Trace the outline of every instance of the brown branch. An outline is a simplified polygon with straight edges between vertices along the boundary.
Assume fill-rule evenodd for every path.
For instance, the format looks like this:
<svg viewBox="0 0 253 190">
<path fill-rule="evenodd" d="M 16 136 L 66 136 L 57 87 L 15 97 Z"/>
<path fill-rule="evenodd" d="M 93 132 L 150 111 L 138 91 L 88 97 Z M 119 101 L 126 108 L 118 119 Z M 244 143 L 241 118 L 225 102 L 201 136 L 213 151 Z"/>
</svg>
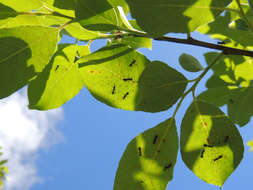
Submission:
<svg viewBox="0 0 253 190">
<path fill-rule="evenodd" d="M 154 40 L 163 41 L 173 42 L 176 43 L 192 45 L 208 48 L 212 49 L 219 50 L 223 51 L 223 54 L 230 55 L 242 55 L 246 56 L 253 57 L 253 51 L 244 50 L 235 48 L 228 47 L 216 44 L 214 44 L 197 40 L 192 38 L 185 39 L 175 38 L 163 36 L 163 37 L 154 38 Z"/>
</svg>

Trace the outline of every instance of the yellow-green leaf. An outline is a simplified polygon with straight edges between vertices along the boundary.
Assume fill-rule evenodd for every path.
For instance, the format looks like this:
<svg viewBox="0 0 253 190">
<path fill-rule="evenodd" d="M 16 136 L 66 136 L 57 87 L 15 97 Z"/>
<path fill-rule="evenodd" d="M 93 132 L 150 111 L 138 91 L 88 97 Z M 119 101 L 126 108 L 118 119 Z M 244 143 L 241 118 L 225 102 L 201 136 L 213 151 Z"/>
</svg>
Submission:
<svg viewBox="0 0 253 190">
<path fill-rule="evenodd" d="M 222 186 L 226 180 L 233 172 L 236 169 L 243 157 L 244 148 L 242 138 L 236 127 L 218 107 L 202 101 L 196 101 L 187 110 L 182 122 L 181 129 L 181 139 L 180 139 L 182 159 L 189 169 L 193 171 L 195 175 L 204 181 L 213 185 Z"/>
<path fill-rule="evenodd" d="M 250 145 L 250 151 L 253 151 L 253 141 L 249 141 L 247 144 L 249 147 Z"/>
<path fill-rule="evenodd" d="M 5 29 L 0 29 L 0 48 L 1 52 L 0 57 L 0 99 L 10 95 L 21 88 L 27 84 L 29 80 L 36 76 L 36 73 L 41 72 L 47 64 L 48 64 L 56 49 L 58 40 L 58 30 L 54 28 L 36 26 L 32 27 L 27 26 L 25 27 L 20 27 Z"/>
<path fill-rule="evenodd" d="M 58 50 L 54 56 L 51 61 L 43 71 L 37 78 L 30 82 L 28 89 L 29 105 L 31 109 L 47 110 L 59 107 L 69 100 L 73 98 L 84 86 L 81 75 L 80 75 L 78 66 L 76 62 L 76 57 L 79 56 L 78 49 L 83 49 L 89 55 L 89 48 L 86 46 L 81 46 L 66 44 L 62 45 L 61 43 Z"/>
<path fill-rule="evenodd" d="M 124 45 L 118 44 L 119 45 L 108 46 L 97 51 L 90 55 L 83 57 L 78 61 L 85 85 L 95 98 L 107 104 L 107 105 L 122 109 L 129 110 L 152 112 L 156 112 L 168 109 L 170 107 L 177 101 L 184 91 L 187 84 L 187 80 L 183 75 L 167 65 L 167 64 L 157 61 L 151 63 L 144 55 Z"/>
<path fill-rule="evenodd" d="M 114 185 L 114 190 L 120 190 L 127 189 L 150 190 L 165 190 L 168 182 L 172 180 L 173 176 L 173 169 L 176 163 L 177 156 L 178 150 L 178 137 L 174 119 L 169 119 L 156 126 L 140 134 L 129 143 L 120 161 L 115 180 Z"/>
</svg>

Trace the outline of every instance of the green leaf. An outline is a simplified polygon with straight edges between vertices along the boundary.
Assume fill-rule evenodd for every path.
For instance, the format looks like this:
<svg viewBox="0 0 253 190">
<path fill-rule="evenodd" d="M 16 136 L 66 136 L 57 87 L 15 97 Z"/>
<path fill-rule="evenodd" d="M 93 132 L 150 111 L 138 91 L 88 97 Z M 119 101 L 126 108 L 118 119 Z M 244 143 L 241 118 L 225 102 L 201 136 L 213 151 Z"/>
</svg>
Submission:
<svg viewBox="0 0 253 190">
<path fill-rule="evenodd" d="M 209 88 L 199 96 L 200 99 L 205 100 L 218 106 L 227 105 L 228 113 L 229 118 L 234 122 L 242 126 L 246 125 L 250 120 L 250 119 L 253 114 L 253 107 L 252 103 L 253 93 L 253 87 L 252 82 L 253 78 L 252 73 L 253 72 L 252 59 L 247 57 L 233 55 L 227 56 L 217 62 L 217 64 L 212 67 L 214 73 L 211 77 L 207 82 L 206 85 Z M 205 53 L 205 57 L 207 64 L 210 64 L 217 55 L 217 53 L 213 52 Z"/>
<path fill-rule="evenodd" d="M 225 46 L 233 47 L 241 49 L 246 49 L 251 50 L 253 46 L 253 35 L 251 31 L 238 30 L 234 28 L 229 27 L 232 23 L 230 22 L 233 22 L 231 13 L 230 12 L 226 12 L 225 16 L 220 16 L 216 18 L 214 22 L 210 23 L 207 25 L 202 26 L 198 28 L 198 31 L 203 34 L 207 34 L 211 36 L 211 37 L 215 39 L 219 39 L 223 41 L 226 41 Z"/>
<path fill-rule="evenodd" d="M 112 31 L 118 29 L 119 27 L 128 28 L 126 25 L 126 20 L 123 19 L 126 17 L 122 17 L 123 12 L 122 14 L 120 11 L 118 6 L 122 7 L 127 13 L 128 7 L 124 0 L 78 0 L 77 2 L 76 15 L 77 19 L 81 25 L 85 28 L 89 30 L 102 31 Z"/>
<path fill-rule="evenodd" d="M 127 189 L 150 190 L 165 190 L 168 182 L 172 180 L 173 174 L 173 170 L 176 163 L 177 156 L 178 150 L 178 137 L 174 119 L 169 119 L 156 126 L 140 134 L 129 143 L 120 161 L 115 180 L 114 185 L 114 190 L 121 190 L 127 188 Z"/>
<path fill-rule="evenodd" d="M 29 15 L 23 14 L 25 15 L 19 15 L 14 18 L 10 18 L 5 20 L 5 22 L 1 22 L 0 24 L 0 28 L 10 28 L 22 26 L 59 26 L 67 22 L 69 20 L 67 19 L 55 16 L 50 15 L 44 16 Z"/>
<path fill-rule="evenodd" d="M 253 10 L 253 0 L 248 0 L 248 3 Z"/>
<path fill-rule="evenodd" d="M 1 51 L 0 58 L 0 99 L 10 95 L 21 88 L 27 84 L 29 80 L 36 76 L 36 73 L 41 72 L 50 60 L 56 49 L 58 38 L 58 32 L 55 28 L 41 27 L 19 27 L 15 28 L 5 29 L 0 29 L 0 47 Z"/>
<path fill-rule="evenodd" d="M 188 109 L 183 119 L 181 127 L 181 137 L 180 141 L 182 158 L 187 167 L 194 172 L 194 174 L 204 181 L 213 185 L 222 186 L 226 180 L 238 166 L 243 157 L 244 148 L 242 138 L 236 127 L 218 107 L 202 101 L 195 101 Z"/>
<path fill-rule="evenodd" d="M 229 27 L 233 29 L 235 29 L 247 31 L 249 30 L 249 28 L 246 22 L 242 19 L 238 19 L 234 21 L 229 24 Z"/>
<path fill-rule="evenodd" d="M 76 3 L 77 0 L 42 0 L 48 8 L 53 10 L 64 15 L 72 17 L 75 17 L 75 13 Z"/>
<path fill-rule="evenodd" d="M 30 1 L 24 0 L 0 0 L 0 4 L 7 6 L 12 9 L 13 9 L 18 12 L 22 12 L 35 10 L 42 7 L 43 5 L 41 1 L 42 0 L 28 0 Z"/>
<path fill-rule="evenodd" d="M 85 85 L 95 98 L 107 105 L 122 109 L 151 112 L 156 112 L 166 110 L 174 104 L 183 93 L 187 84 L 187 80 L 183 75 L 164 63 L 157 61 L 151 63 L 147 58 L 138 52 L 124 45 L 118 45 L 108 46 L 97 51 L 90 55 L 84 57 L 78 61 Z"/>
<path fill-rule="evenodd" d="M 77 5 L 76 12 L 76 16 L 79 21 L 80 19 L 80 24 L 86 28 L 87 29 L 92 30 L 105 31 L 109 31 L 117 29 L 118 24 L 118 20 L 115 9 L 114 10 L 112 6 L 108 1 L 104 0 L 78 0 Z"/>
<path fill-rule="evenodd" d="M 20 14 L 20 13 L 17 12 L 21 12 L 30 11 L 36 9 L 42 6 L 42 3 L 38 0 L 29 0 L 29 2 L 26 1 L 28 0 L 0 0 L 0 26 L 4 24 L 9 22 L 9 19 L 14 18 Z"/>
<path fill-rule="evenodd" d="M 86 54 L 89 54 L 89 50 L 88 46 L 81 46 L 66 44 L 61 44 L 58 50 L 55 54 L 51 61 L 39 76 L 34 80 L 30 82 L 28 89 L 29 104 L 29 108 L 33 109 L 46 110 L 55 108 L 59 107 L 69 100 L 73 98 L 83 87 L 82 77 L 79 72 L 78 66 L 75 62 L 76 58 L 79 54 L 79 49 L 83 49 L 82 51 L 86 52 Z"/>
<path fill-rule="evenodd" d="M 179 58 L 179 62 L 182 67 L 187 71 L 192 72 L 198 72 L 204 69 L 197 59 L 191 55 L 183 53 Z"/>
<path fill-rule="evenodd" d="M 228 86 L 228 87 L 211 88 L 201 94 L 198 98 L 199 99 L 207 101 L 214 104 L 218 106 L 227 105 L 228 115 L 231 120 L 241 126 L 243 126 L 247 124 L 250 120 L 250 119 L 253 114 L 253 105 L 252 101 L 253 95 L 253 87 L 251 86 L 247 88 L 245 87 L 237 88 Z"/>
<path fill-rule="evenodd" d="M 217 77 L 221 80 L 222 80 L 224 85 L 222 86 L 229 86 L 231 85 L 239 87 L 246 87 L 250 86 L 251 82 L 253 79 L 252 73 L 253 71 L 252 58 L 244 56 L 232 55 L 227 55 L 222 59 L 220 59 L 217 63 L 212 69 L 214 72 L 213 77 Z M 218 53 L 212 52 L 211 52 L 204 54 L 207 64 L 210 64 L 214 58 L 217 54 Z M 207 85 L 208 88 L 212 87 L 216 87 L 218 86 L 214 83 L 208 80 Z"/>
<path fill-rule="evenodd" d="M 110 41 L 110 45 L 117 44 L 123 44 L 127 45 L 132 48 L 134 49 L 143 48 L 143 47 L 146 48 L 150 48 L 148 49 L 152 50 L 152 40 L 151 38 L 137 37 L 131 37 L 123 36 L 125 37 L 121 37 L 113 39 Z"/>
<path fill-rule="evenodd" d="M 249 147 L 250 145 L 250 151 L 253 151 L 253 141 L 249 141 L 247 144 Z"/>
<path fill-rule="evenodd" d="M 200 26 L 209 22 L 213 21 L 215 17 L 219 15 L 231 1 L 231 0 L 182 0 L 126 0 L 129 5 L 133 18 L 135 18 L 142 29 L 154 36 L 160 36 L 169 32 L 182 33 L 191 32 L 195 30 Z"/>
<path fill-rule="evenodd" d="M 39 16 L 33 15 L 19 15 L 14 18 L 9 18 L 2 22 L 0 20 L 0 28 L 10 28 L 20 26 L 52 26 L 57 27 L 62 25 L 66 23 L 70 19 L 63 18 L 58 16 L 48 15 Z M 80 40 L 89 40 L 98 38 L 107 36 L 107 35 L 99 32 L 86 30 L 87 29 L 83 28 L 79 23 L 71 23 L 64 28 L 68 35 L 76 38 Z"/>
<path fill-rule="evenodd" d="M 9 7 L 6 6 L 0 2 L 0 20 L 5 19 L 10 17 L 14 17 L 17 16 L 17 12 L 13 9 Z"/>
<path fill-rule="evenodd" d="M 85 40 L 85 41 L 94 39 L 102 37 L 104 37 L 107 35 L 105 34 L 100 32 L 88 30 L 84 28 L 78 23 L 72 23 L 65 27 L 65 29 L 68 33 L 71 36 L 76 38 L 77 39 L 81 40 Z"/>
</svg>

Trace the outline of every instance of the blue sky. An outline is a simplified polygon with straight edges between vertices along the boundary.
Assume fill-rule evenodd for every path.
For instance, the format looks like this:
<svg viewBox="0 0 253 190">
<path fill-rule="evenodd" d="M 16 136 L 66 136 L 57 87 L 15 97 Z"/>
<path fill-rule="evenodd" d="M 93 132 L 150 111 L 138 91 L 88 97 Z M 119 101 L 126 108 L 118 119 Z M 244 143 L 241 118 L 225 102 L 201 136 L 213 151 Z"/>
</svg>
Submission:
<svg viewBox="0 0 253 190">
<path fill-rule="evenodd" d="M 32 185 L 26 188 L 30 190 L 54 190 L 59 189 L 63 190 L 76 189 L 99 190 L 108 190 L 112 189 L 118 163 L 127 145 L 135 136 L 169 118 L 172 114 L 174 107 L 166 111 L 158 113 L 130 112 L 109 107 L 98 101 L 93 98 L 88 91 L 84 88 L 77 96 L 63 106 L 64 114 L 62 114 L 62 110 L 57 110 L 53 120 L 57 121 L 50 127 L 47 122 L 48 132 L 38 148 L 30 153 L 32 159 L 25 156 L 32 165 L 36 179 Z M 178 62 L 178 58 L 182 52 L 191 54 L 198 58 L 201 63 L 206 66 L 202 55 L 209 50 L 207 49 L 171 43 L 153 41 L 153 50 L 140 49 L 150 60 L 161 60 L 181 72 L 189 79 L 195 78 L 198 74 L 193 74 L 183 71 Z M 197 178 L 184 164 L 179 153 L 177 162 L 174 172 L 174 178 L 169 184 L 167 189 L 179 189 L 210 190 L 219 188 L 206 183 Z M 253 170 L 253 163 L 252 165 L 253 153 L 248 153 L 248 147 L 245 146 L 245 153 L 243 161 L 224 185 L 224 189 L 229 189 L 231 190 L 241 188 L 246 190 L 252 188 L 251 173 Z M 179 132 L 181 121 L 187 108 L 192 101 L 190 94 L 185 100 L 176 117 L 177 127 Z M 240 129 L 245 145 L 248 140 L 253 139 L 253 134 L 252 121 L 245 127 Z M 97 49 L 105 43 L 102 41 L 92 45 L 93 50 Z M 197 92 L 203 91 L 205 81 L 201 81 Z M 6 190 L 23 189 L 21 185 L 17 188 L 11 186 Z M 195 33 L 194 36 L 201 39 L 210 40 L 206 37 L 202 37 Z M 65 42 L 69 42 L 74 39 L 65 38 Z M 50 128 L 54 128 L 53 132 L 49 130 Z M 51 119 L 46 119 L 49 124 Z M 29 177 L 23 181 L 29 181 Z M 41 146 L 47 144 L 49 146 Z M 210 76 L 211 72 L 207 74 Z"/>
</svg>

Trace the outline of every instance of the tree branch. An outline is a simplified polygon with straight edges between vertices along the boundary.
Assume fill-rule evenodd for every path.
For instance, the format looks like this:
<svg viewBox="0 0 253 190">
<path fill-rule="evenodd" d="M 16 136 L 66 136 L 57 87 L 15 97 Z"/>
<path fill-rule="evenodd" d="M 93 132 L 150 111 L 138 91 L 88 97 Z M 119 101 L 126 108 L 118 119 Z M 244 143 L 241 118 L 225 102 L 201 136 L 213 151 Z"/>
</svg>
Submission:
<svg viewBox="0 0 253 190">
<path fill-rule="evenodd" d="M 235 48 L 228 47 L 216 44 L 214 44 L 197 40 L 192 38 L 185 39 L 175 38 L 163 36 L 163 37 L 154 38 L 154 40 L 163 41 L 173 42 L 176 43 L 192 45 L 197 46 L 213 49 L 223 51 L 223 54 L 230 55 L 242 55 L 246 56 L 253 57 L 253 51 L 244 50 Z"/>
</svg>

